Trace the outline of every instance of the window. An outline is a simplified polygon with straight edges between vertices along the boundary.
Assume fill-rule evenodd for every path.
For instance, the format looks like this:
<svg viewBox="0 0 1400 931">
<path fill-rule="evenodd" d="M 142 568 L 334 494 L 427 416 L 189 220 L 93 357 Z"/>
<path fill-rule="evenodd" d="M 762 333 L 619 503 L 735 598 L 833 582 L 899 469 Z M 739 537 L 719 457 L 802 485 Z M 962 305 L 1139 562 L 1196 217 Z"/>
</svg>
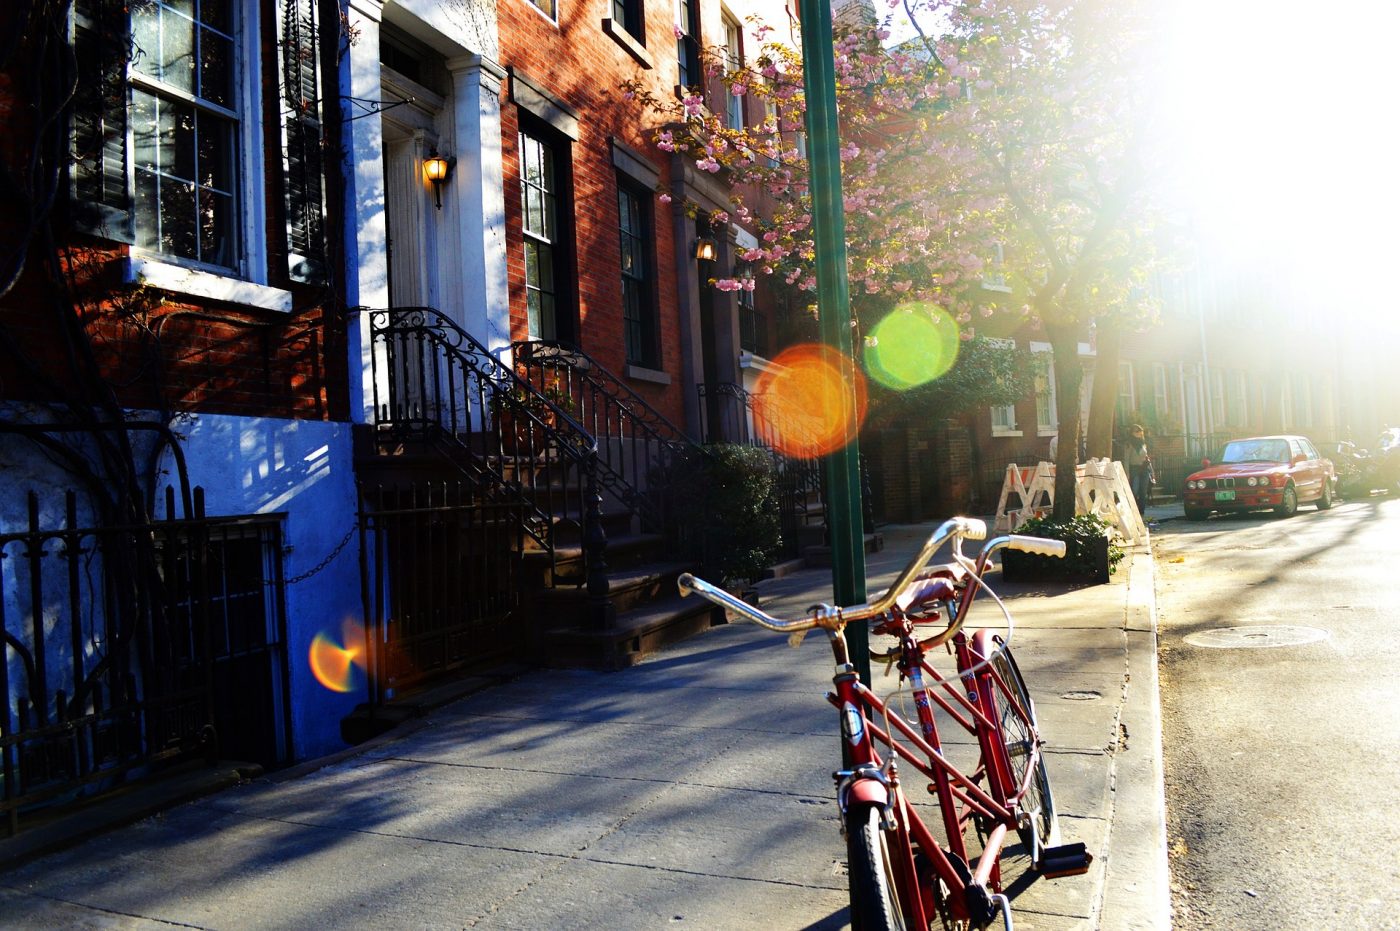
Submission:
<svg viewBox="0 0 1400 931">
<path fill-rule="evenodd" d="M 1037 430 L 1039 434 L 1044 435 L 1057 432 L 1058 426 L 1053 357 L 1049 344 L 1032 342 L 1030 346 L 1036 373 L 1035 378 L 1037 421 Z"/>
<path fill-rule="evenodd" d="M 1016 419 L 1014 404 L 990 406 L 991 423 L 993 436 L 1019 435 Z M 1012 339 L 988 339 L 989 343 L 1005 349 L 1012 349 L 1016 346 Z"/>
<path fill-rule="evenodd" d="M 612 0 L 612 16 L 614 22 L 639 43 L 645 46 L 644 7 L 642 0 Z"/>
<path fill-rule="evenodd" d="M 1118 420 L 1123 423 L 1127 423 L 1137 409 L 1133 366 L 1128 362 L 1118 362 L 1118 390 L 1116 406 L 1116 412 Z"/>
<path fill-rule="evenodd" d="M 753 354 L 767 357 L 769 350 L 767 315 L 757 310 L 754 291 L 745 288 L 737 291 L 740 329 L 740 348 Z M 752 263 L 742 262 L 736 266 L 735 277 L 741 281 L 753 281 L 754 275 Z"/>
<path fill-rule="evenodd" d="M 557 306 L 559 301 L 560 266 L 562 258 L 559 207 L 561 176 L 555 150 L 542 139 L 522 130 L 519 141 L 526 294 L 529 337 L 539 339 L 556 339 L 558 334 Z"/>
<path fill-rule="evenodd" d="M 202 265 L 231 269 L 239 267 L 238 188 L 241 125 L 236 77 L 235 5 L 207 0 L 190 0 L 175 7 L 153 0 L 132 7 L 133 52 L 130 64 L 130 118 L 133 149 L 135 246 Z"/>
<path fill-rule="evenodd" d="M 618 200 L 621 270 L 626 358 L 629 363 L 653 369 L 660 368 L 657 333 L 657 313 L 654 275 L 649 245 L 654 242 L 652 208 L 652 198 L 645 192 L 639 191 L 618 179 Z"/>
<path fill-rule="evenodd" d="M 1161 363 L 1152 363 L 1154 412 L 1158 420 L 1158 427 L 1171 416 L 1171 407 L 1168 375 L 1166 365 Z"/>
<path fill-rule="evenodd" d="M 1238 371 L 1229 373 L 1227 384 L 1229 389 L 1227 393 L 1228 423 L 1231 427 L 1241 428 L 1247 426 L 1247 382 L 1245 373 Z"/>
<path fill-rule="evenodd" d="M 1217 429 L 1225 423 L 1226 413 L 1225 381 L 1223 372 L 1217 370 L 1212 372 L 1210 388 L 1211 394 L 1211 425 Z"/>
<path fill-rule="evenodd" d="M 731 72 L 741 69 L 744 63 L 742 48 L 742 31 L 738 24 L 726 14 L 723 21 L 726 61 L 726 68 Z M 735 95 L 726 89 L 726 109 L 725 114 L 726 126 L 732 130 L 741 131 L 745 128 L 744 97 Z"/>
<path fill-rule="evenodd" d="M 271 307 L 290 306 L 284 292 L 221 289 L 235 275 L 247 283 L 266 282 L 265 243 L 264 192 L 260 87 L 260 49 L 277 47 L 280 85 L 268 92 L 279 93 L 289 276 L 298 281 L 324 281 L 324 210 L 318 43 L 314 0 L 282 0 L 276 6 L 277 35 L 259 34 L 258 4 L 238 4 L 220 0 L 73 0 L 73 52 L 79 67 L 73 111 L 71 192 L 76 226 L 99 236 L 131 243 L 145 257 L 132 259 L 152 274 L 163 274 L 167 289 L 214 293 Z"/>
<path fill-rule="evenodd" d="M 703 80 L 700 43 L 699 0 L 678 0 L 677 19 L 678 34 L 677 38 L 678 84 L 683 88 L 688 89 L 698 87 Z"/>
<path fill-rule="evenodd" d="M 557 17 L 557 11 L 556 0 L 529 0 L 540 12 L 553 22 Z"/>
<path fill-rule="evenodd" d="M 982 279 L 982 285 L 985 289 L 1002 292 L 1009 292 L 1010 288 L 1007 283 L 1004 262 L 1004 245 L 998 242 L 994 244 L 994 250 Z"/>
<path fill-rule="evenodd" d="M 1294 375 L 1292 379 L 1293 383 L 1293 389 L 1292 393 L 1297 426 L 1310 429 L 1313 425 L 1313 409 L 1311 387 L 1310 382 L 1305 375 Z"/>
</svg>

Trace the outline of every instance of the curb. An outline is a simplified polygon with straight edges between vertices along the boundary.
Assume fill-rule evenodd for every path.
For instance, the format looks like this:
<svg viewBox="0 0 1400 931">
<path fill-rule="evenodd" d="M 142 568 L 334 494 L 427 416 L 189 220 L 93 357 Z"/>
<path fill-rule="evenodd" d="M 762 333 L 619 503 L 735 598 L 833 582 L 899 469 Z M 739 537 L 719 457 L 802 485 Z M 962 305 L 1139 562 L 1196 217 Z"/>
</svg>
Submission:
<svg viewBox="0 0 1400 931">
<path fill-rule="evenodd" d="M 1121 746 L 1115 755 L 1110 775 L 1113 801 L 1099 924 L 1101 929 L 1171 929 L 1171 912 L 1159 682 L 1157 658 L 1157 617 L 1153 558 L 1150 537 L 1148 544 L 1133 551 L 1125 608 L 1124 628 L 1127 660 L 1124 700 L 1119 722 Z"/>
</svg>

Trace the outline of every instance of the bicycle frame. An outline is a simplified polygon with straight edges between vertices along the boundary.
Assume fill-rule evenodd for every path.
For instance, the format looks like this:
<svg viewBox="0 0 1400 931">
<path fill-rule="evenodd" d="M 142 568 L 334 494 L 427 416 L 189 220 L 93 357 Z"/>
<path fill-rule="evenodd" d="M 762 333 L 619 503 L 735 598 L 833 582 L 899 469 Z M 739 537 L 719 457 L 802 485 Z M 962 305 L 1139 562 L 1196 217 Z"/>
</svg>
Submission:
<svg viewBox="0 0 1400 931">
<path fill-rule="evenodd" d="M 837 662 L 829 700 L 839 709 L 847 769 L 835 772 L 843 831 L 854 831 L 850 808 L 856 804 L 864 825 L 848 837 L 861 880 L 852 872 L 852 888 L 872 889 L 878 904 L 870 919 L 887 926 L 894 906 L 914 928 L 926 928 L 935 911 L 946 920 L 984 928 L 999 912 L 1008 931 L 1012 928 L 1009 903 L 1001 891 L 1000 857 L 1010 830 L 1028 838 L 1033 866 L 1044 876 L 1074 875 L 1086 871 L 1092 858 L 1082 843 L 1042 848 L 1044 840 L 1055 837 L 1053 808 L 1041 758 L 1041 743 L 1024 683 L 1003 641 L 987 630 L 964 634 L 963 624 L 992 553 L 1004 547 L 1059 557 L 1065 553 L 1063 542 L 1011 534 L 987 541 L 974 563 L 960 552 L 962 539 L 986 540 L 986 524 L 970 518 L 953 518 L 938 527 L 886 591 L 870 603 L 843 608 L 815 604 L 802 619 L 779 619 L 686 572 L 677 579 L 681 594 L 696 593 L 768 629 L 787 634 L 795 646 L 805 631 L 820 627 L 828 636 Z M 908 682 L 917 710 L 912 724 L 857 678 L 844 634 L 847 624 L 867 622 L 898 639 L 898 649 L 873 657 L 898 664 L 901 683 Z M 937 797 L 948 844 L 944 847 L 907 800 L 900 781 L 900 759 L 929 780 L 929 791 Z M 976 740 L 978 763 L 969 774 L 946 759 L 933 706 Z M 957 676 L 942 676 L 927 662 L 927 651 L 946 644 L 956 659 Z M 924 572 L 933 553 L 951 539 L 955 564 Z M 940 619 L 939 608 L 948 616 L 946 628 L 921 641 L 915 633 L 917 622 Z M 1017 757 L 1026 756 L 1024 774 L 1015 785 L 1005 726 L 1016 736 Z M 974 869 L 964 835 L 970 821 L 985 835 Z M 1040 806 L 1027 812 L 1023 802 L 1037 778 Z"/>
<path fill-rule="evenodd" d="M 929 664 L 908 620 L 903 622 L 899 667 L 902 679 L 911 681 L 918 720 L 917 729 L 858 679 L 848 663 L 843 631 L 832 632 L 832 644 L 838 663 L 828 700 L 842 712 L 843 735 L 852 768 L 837 774 L 845 783 L 838 787 L 843 814 L 853 800 L 881 804 L 898 833 L 897 888 L 903 910 L 916 927 L 925 927 L 940 904 L 931 876 L 921 876 L 914 860 L 914 849 L 928 858 L 934 873 L 950 891 L 943 904 L 952 920 L 984 922 L 996 913 L 991 895 L 1001 893 L 1000 856 L 1009 831 L 1017 827 L 1018 805 L 1027 788 L 1040 752 L 1039 741 L 1032 741 L 1025 779 L 1014 788 L 1001 751 L 1001 726 L 981 710 L 993 706 L 992 692 L 1035 733 L 1029 716 L 988 661 L 996 648 L 988 631 L 975 631 L 971 641 L 960 631 L 952 641 L 959 676 L 946 679 Z M 937 798 L 949 847 L 942 847 L 917 812 L 906 803 L 897 767 L 887 765 L 877 746 L 904 760 L 930 781 L 930 790 Z M 964 773 L 946 758 L 931 703 L 978 741 L 980 766 L 971 774 Z M 965 838 L 967 822 L 977 816 L 992 826 L 973 872 Z M 964 695 L 963 681 L 969 674 L 974 682 Z M 909 745 L 891 737 L 889 729 L 897 731 Z"/>
</svg>

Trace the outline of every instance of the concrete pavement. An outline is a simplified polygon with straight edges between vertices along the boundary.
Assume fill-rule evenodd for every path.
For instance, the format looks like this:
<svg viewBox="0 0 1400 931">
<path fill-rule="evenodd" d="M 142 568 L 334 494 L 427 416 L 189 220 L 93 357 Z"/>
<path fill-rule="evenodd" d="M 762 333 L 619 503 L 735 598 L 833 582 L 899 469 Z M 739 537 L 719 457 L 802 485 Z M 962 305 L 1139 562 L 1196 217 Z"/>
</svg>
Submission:
<svg viewBox="0 0 1400 931">
<path fill-rule="evenodd" d="M 837 929 L 848 926 L 844 857 L 830 775 L 839 760 L 834 713 L 823 699 L 832 669 L 829 648 L 818 635 L 790 650 L 781 636 L 747 625 L 721 626 L 623 672 L 537 671 L 438 710 L 411 729 L 394 733 L 319 767 L 247 783 L 0 874 L 0 926 L 11 928 L 323 928 L 558 928 Z M 1145 546 L 1129 552 L 1109 585 L 1074 588 L 1001 586 L 1017 620 L 1013 644 L 1049 741 L 1048 766 L 1065 841 L 1084 840 L 1097 857 L 1087 876 L 1038 880 L 1015 855 L 1004 868 L 1018 929 L 1169 928 L 1151 557 Z M 828 571 L 806 570 L 759 585 L 764 608 L 783 617 L 831 597 Z M 884 528 L 885 549 L 867 559 L 872 594 L 885 586 L 933 524 Z M 974 609 L 971 625 L 1001 626 L 1000 613 L 990 603 Z M 974 749 L 961 739 L 949 745 L 953 759 Z"/>
</svg>

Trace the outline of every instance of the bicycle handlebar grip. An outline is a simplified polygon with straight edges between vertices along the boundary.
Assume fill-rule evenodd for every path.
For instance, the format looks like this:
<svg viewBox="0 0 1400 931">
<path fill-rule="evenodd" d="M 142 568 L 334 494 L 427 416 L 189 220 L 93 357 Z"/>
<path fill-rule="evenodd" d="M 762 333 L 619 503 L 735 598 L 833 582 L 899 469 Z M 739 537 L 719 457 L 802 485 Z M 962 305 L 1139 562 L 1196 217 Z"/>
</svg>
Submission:
<svg viewBox="0 0 1400 931">
<path fill-rule="evenodd" d="M 684 597 L 694 594 L 695 590 L 693 583 L 695 578 L 692 574 L 687 572 L 680 575 L 677 579 L 677 583 L 680 595 Z"/>
<path fill-rule="evenodd" d="M 987 526 L 985 522 L 979 519 L 962 517 L 960 519 L 962 536 L 969 540 L 979 541 L 987 538 Z"/>
<path fill-rule="evenodd" d="M 1063 541 L 1024 535 L 1011 534 L 1009 540 L 1008 547 L 1023 552 L 1054 557 L 1064 557 L 1067 549 L 1067 544 Z"/>
</svg>

